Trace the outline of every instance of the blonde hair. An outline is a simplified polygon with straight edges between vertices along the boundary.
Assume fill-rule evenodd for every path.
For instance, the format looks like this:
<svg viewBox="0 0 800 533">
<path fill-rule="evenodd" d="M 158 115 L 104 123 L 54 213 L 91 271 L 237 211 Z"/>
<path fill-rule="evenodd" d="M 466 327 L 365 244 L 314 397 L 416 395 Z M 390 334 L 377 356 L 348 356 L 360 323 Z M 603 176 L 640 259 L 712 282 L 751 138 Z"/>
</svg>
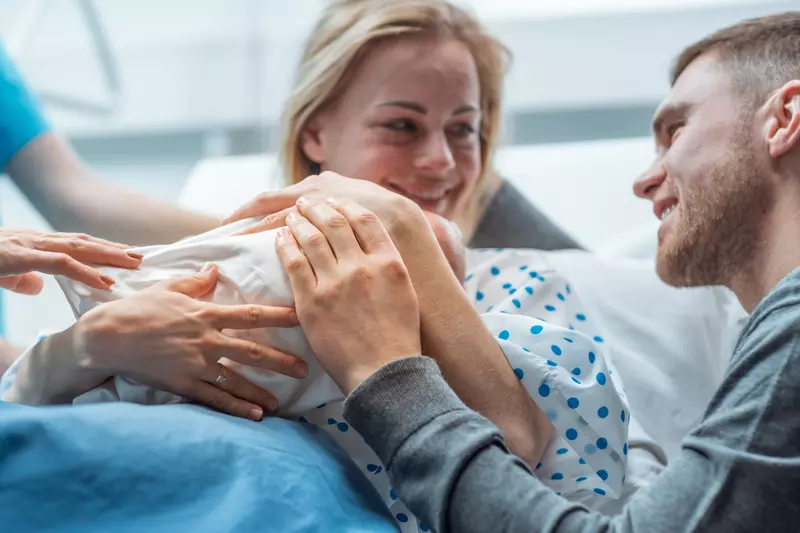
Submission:
<svg viewBox="0 0 800 533">
<path fill-rule="evenodd" d="M 295 85 L 284 115 L 281 157 L 285 175 L 291 183 L 296 183 L 311 173 L 314 162 L 310 161 L 302 150 L 301 135 L 308 122 L 320 111 L 335 103 L 347 89 L 349 82 L 363 57 L 371 47 L 387 38 L 425 34 L 440 35 L 456 39 L 467 45 L 475 61 L 479 81 L 482 122 L 480 133 L 481 153 L 481 171 L 478 181 L 479 187 L 485 184 L 500 129 L 500 111 L 503 79 L 511 54 L 499 41 L 492 37 L 474 17 L 464 10 L 445 0 L 334 0 L 323 13 L 307 41 L 297 74 Z"/>
</svg>

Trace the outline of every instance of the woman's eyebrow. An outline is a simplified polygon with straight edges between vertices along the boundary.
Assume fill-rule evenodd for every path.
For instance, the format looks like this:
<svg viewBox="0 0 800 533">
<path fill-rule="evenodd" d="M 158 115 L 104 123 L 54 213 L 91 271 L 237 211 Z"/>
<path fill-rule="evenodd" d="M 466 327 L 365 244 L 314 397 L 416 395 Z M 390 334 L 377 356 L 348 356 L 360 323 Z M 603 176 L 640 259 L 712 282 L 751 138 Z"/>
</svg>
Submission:
<svg viewBox="0 0 800 533">
<path fill-rule="evenodd" d="M 407 101 L 399 100 L 390 100 L 378 104 L 378 107 L 399 107 L 413 111 L 423 115 L 427 114 L 427 109 L 421 105 L 416 103 Z"/>
</svg>

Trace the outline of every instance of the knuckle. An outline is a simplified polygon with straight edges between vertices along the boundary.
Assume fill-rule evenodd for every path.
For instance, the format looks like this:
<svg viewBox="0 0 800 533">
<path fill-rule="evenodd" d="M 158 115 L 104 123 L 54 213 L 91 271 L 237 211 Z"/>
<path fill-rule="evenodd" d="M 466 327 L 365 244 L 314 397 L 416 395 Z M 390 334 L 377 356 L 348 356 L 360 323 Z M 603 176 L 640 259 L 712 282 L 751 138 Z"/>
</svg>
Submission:
<svg viewBox="0 0 800 533">
<path fill-rule="evenodd" d="M 67 244 L 68 249 L 73 253 L 80 252 L 87 249 L 87 243 L 85 240 L 81 240 L 80 237 L 70 238 Z"/>
<path fill-rule="evenodd" d="M 343 215 L 339 213 L 328 217 L 325 222 L 328 228 L 333 229 L 339 229 L 347 226 L 348 222 L 347 218 Z"/>
<path fill-rule="evenodd" d="M 382 275 L 393 279 L 404 278 L 408 277 L 407 269 L 403 262 L 398 258 L 392 257 L 381 260 L 380 268 Z"/>
<path fill-rule="evenodd" d="M 356 221 L 359 225 L 366 226 L 374 225 L 379 224 L 379 220 L 378 216 L 374 213 L 368 210 L 364 210 L 357 215 Z"/>
<path fill-rule="evenodd" d="M 259 323 L 261 318 L 261 311 L 257 306 L 253 305 L 247 305 L 244 310 L 244 317 L 247 323 L 255 325 Z"/>
<path fill-rule="evenodd" d="M 66 254 L 56 254 L 52 260 L 54 265 L 58 267 L 65 268 L 72 266 L 76 262 L 73 258 Z"/>
<path fill-rule="evenodd" d="M 327 239 L 324 234 L 318 232 L 314 232 L 309 235 L 308 239 L 308 243 L 312 246 L 317 247 L 321 247 L 327 243 Z"/>
<path fill-rule="evenodd" d="M 295 272 L 304 269 L 306 265 L 307 261 L 304 255 L 298 255 L 293 257 L 287 262 L 286 267 L 287 271 Z"/>
</svg>

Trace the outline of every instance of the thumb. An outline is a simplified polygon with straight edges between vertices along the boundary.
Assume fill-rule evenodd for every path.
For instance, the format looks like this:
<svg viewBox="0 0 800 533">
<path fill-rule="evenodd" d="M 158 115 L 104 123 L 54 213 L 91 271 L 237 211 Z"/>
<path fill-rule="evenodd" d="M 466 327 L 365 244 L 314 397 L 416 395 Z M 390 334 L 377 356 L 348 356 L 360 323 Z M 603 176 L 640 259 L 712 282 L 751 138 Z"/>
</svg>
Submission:
<svg viewBox="0 0 800 533">
<path fill-rule="evenodd" d="M 155 290 L 165 290 L 182 294 L 192 298 L 199 298 L 211 292 L 217 283 L 219 274 L 218 268 L 213 263 L 205 266 L 202 270 L 195 274 L 171 280 L 167 280 L 157 284 L 151 288 Z"/>
<path fill-rule="evenodd" d="M 44 282 L 43 278 L 38 273 L 28 273 L 24 274 L 0 278 L 0 287 L 18 293 L 28 295 L 37 295 L 42 291 Z"/>
</svg>

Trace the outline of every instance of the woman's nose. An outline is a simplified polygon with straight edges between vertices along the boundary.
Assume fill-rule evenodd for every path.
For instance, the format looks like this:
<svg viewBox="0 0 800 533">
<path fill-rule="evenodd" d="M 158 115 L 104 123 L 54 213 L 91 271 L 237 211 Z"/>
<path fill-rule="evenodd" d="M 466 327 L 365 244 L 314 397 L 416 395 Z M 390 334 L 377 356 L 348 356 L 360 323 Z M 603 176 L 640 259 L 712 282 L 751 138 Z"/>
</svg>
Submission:
<svg viewBox="0 0 800 533">
<path fill-rule="evenodd" d="M 417 161 L 417 166 L 421 170 L 436 174 L 443 174 L 453 169 L 455 165 L 453 154 L 446 135 L 432 135 L 427 137 L 420 151 Z"/>
<path fill-rule="evenodd" d="M 634 182 L 633 189 L 635 195 L 644 199 L 652 199 L 655 193 L 666 178 L 666 170 L 660 162 L 656 162 L 648 169 Z"/>
</svg>

